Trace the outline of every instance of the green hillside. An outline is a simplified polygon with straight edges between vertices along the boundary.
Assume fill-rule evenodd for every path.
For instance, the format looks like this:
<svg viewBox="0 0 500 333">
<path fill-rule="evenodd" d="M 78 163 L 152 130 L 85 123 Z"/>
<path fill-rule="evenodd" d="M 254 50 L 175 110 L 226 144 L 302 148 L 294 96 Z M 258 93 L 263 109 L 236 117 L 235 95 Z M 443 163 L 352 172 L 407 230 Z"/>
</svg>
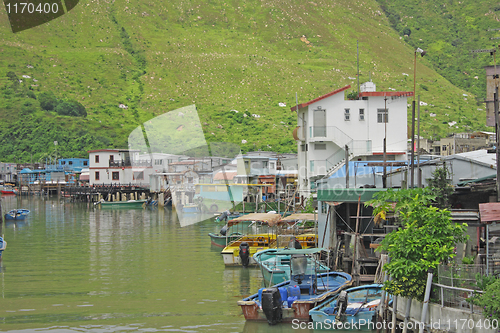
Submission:
<svg viewBox="0 0 500 333">
<path fill-rule="evenodd" d="M 413 29 L 409 38 L 404 38 L 391 26 L 394 14 L 385 6 L 391 21 L 376 1 L 318 1 L 305 3 L 301 1 L 173 1 L 128 2 L 83 1 L 66 15 L 39 27 L 13 34 L 5 13 L 0 14 L 0 117 L 0 154 L 2 160 L 25 161 L 44 159 L 54 148 L 53 141 L 58 141 L 58 156 L 83 157 L 90 148 L 127 147 L 127 138 L 133 129 L 158 115 L 191 104 L 196 105 L 207 141 L 239 143 L 244 151 L 260 149 L 287 152 L 297 150 L 291 134 L 296 124 L 295 115 L 289 108 L 294 105 L 296 92 L 301 103 L 349 84 L 356 90 L 356 41 L 359 40 L 361 83 L 371 78 L 377 85 L 377 90 L 413 90 L 413 48 L 408 43 L 419 35 Z M 428 105 L 422 109 L 422 132 L 424 136 L 436 138 L 452 132 L 486 129 L 484 107 L 477 104 L 474 93 L 479 94 L 484 84 L 483 68 L 463 69 L 479 76 L 473 85 L 460 84 L 461 76 L 444 78 L 446 72 L 438 72 L 440 65 L 430 54 L 418 60 L 417 92 Z M 59 101 L 78 102 L 86 107 L 87 117 L 61 115 L 55 110 L 47 111 L 40 108 L 40 97 L 51 92 Z M 452 121 L 458 122 L 452 128 L 447 123 Z M 24 82 L 17 83 L 12 74 Z M 120 104 L 128 105 L 127 109 L 119 108 Z"/>
</svg>

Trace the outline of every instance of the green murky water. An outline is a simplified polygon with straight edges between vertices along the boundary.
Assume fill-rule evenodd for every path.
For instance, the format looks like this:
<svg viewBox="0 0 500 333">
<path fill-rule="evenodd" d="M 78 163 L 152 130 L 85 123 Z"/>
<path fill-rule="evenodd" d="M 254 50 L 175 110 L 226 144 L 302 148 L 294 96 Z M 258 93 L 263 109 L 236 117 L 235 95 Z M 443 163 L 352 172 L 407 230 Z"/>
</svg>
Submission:
<svg viewBox="0 0 500 333">
<path fill-rule="evenodd" d="M 76 204 L 54 198 L 32 197 L 28 198 L 4 197 L 2 203 L 4 212 L 14 208 L 26 208 L 32 211 L 25 222 L 6 222 L 1 231 L 9 245 L 2 257 L 0 277 L 0 330 L 10 332 L 173 332 L 293 332 L 290 325 L 269 326 L 265 323 L 246 323 L 236 301 L 257 291 L 262 282 L 259 269 L 225 268 L 219 250 L 212 247 L 207 233 L 220 229 L 213 221 L 204 221 L 191 226 L 181 227 L 175 214 L 166 209 L 122 209 L 110 210 L 89 208 L 86 204 Z"/>
</svg>

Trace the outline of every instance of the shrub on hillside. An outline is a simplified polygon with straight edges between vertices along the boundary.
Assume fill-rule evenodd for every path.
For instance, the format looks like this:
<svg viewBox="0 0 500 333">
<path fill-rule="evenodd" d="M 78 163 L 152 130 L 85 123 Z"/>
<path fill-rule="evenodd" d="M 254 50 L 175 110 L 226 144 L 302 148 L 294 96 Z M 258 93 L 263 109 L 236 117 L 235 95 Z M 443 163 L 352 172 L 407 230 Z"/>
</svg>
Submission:
<svg viewBox="0 0 500 333">
<path fill-rule="evenodd" d="M 74 101 L 64 101 L 60 103 L 59 103 L 55 109 L 55 110 L 59 115 L 74 116 L 76 117 L 79 116 L 85 117 L 87 114 L 85 108 L 81 103 Z"/>
<path fill-rule="evenodd" d="M 54 94 L 51 92 L 43 92 L 39 94 L 38 98 L 40 105 L 40 106 L 43 110 L 50 111 L 55 109 L 58 103 L 58 101 Z"/>
</svg>

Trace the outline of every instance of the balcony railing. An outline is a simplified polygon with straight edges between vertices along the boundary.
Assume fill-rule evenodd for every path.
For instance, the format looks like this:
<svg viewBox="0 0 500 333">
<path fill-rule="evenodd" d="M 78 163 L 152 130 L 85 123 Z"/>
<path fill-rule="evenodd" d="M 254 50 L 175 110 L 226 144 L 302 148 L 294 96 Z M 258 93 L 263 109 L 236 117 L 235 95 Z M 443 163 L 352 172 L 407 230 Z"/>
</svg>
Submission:
<svg viewBox="0 0 500 333">
<path fill-rule="evenodd" d="M 121 160 L 111 161 L 110 159 L 109 163 L 109 167 L 132 167 L 130 166 L 139 167 L 147 167 L 152 166 L 152 165 L 151 161 L 145 160 L 136 160 L 138 161 L 130 160 Z"/>
</svg>

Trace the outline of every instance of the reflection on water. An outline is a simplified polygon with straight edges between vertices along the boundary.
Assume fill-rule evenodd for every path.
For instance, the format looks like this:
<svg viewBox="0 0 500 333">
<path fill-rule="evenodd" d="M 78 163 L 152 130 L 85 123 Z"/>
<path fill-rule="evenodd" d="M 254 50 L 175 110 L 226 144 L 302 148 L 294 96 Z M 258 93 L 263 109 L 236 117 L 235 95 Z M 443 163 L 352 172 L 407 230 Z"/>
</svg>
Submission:
<svg viewBox="0 0 500 333">
<path fill-rule="evenodd" d="M 207 234 L 219 228 L 211 219 L 181 228 L 176 214 L 168 209 L 96 209 L 86 204 L 72 203 L 54 198 L 32 197 L 6 197 L 1 200 L 4 212 L 16 208 L 28 208 L 31 212 L 25 221 L 5 224 L 1 231 L 9 244 L 0 261 L 0 280 L 1 284 L 0 319 L 2 331 L 16 332 L 96 332 L 165 331 L 198 332 L 272 332 L 276 330 L 290 330 L 290 326 L 272 328 L 266 323 L 246 323 L 236 301 L 256 292 L 263 284 L 258 268 L 225 267 L 219 249 L 214 249 Z"/>
</svg>

